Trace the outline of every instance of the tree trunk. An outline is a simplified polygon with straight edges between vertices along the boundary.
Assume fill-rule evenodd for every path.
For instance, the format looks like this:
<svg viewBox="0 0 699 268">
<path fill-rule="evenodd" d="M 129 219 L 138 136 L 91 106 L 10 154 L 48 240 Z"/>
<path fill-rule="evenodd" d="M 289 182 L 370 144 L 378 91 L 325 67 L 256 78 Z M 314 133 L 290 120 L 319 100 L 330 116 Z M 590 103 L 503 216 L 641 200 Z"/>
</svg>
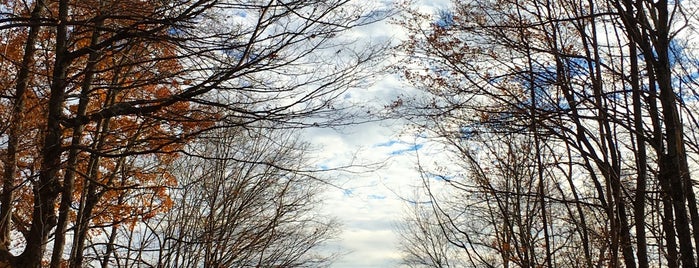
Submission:
<svg viewBox="0 0 699 268">
<path fill-rule="evenodd" d="M 74 189 L 74 183 L 76 174 L 75 170 L 78 160 L 78 155 L 80 151 L 77 147 L 81 144 L 81 140 L 83 135 L 84 125 L 80 124 L 73 127 L 73 131 L 71 139 L 71 148 L 68 155 L 67 166 L 61 196 L 58 221 L 55 234 L 54 246 L 50 266 L 52 268 L 59 268 L 61 264 L 65 242 L 65 234 L 68 222 L 68 216 L 72 202 L 72 196 Z M 81 90 L 78 107 L 76 113 L 78 116 L 84 116 L 89 102 L 89 95 L 96 65 L 100 53 L 94 51 L 89 54 L 83 82 L 81 86 Z M 96 45 L 99 39 L 100 32 L 99 29 L 103 24 L 103 20 L 98 20 L 95 24 L 91 40 L 91 45 Z"/>
<path fill-rule="evenodd" d="M 19 143 L 23 130 L 23 123 L 25 104 L 25 92 L 29 86 L 30 70 L 34 62 L 34 58 L 36 50 L 36 42 L 39 34 L 40 26 L 38 22 L 43 10 L 45 9 L 45 4 L 43 0 L 37 0 L 30 16 L 31 25 L 28 33 L 21 65 L 17 77 L 17 83 L 15 89 L 15 102 L 12 108 L 8 137 L 6 158 L 4 160 L 4 167 L 2 195 L 0 198 L 0 253 L 0 258 L 9 257 L 10 243 L 10 231 L 12 222 L 15 184 L 17 168 L 17 156 Z M 6 259 L 0 261 L 10 261 Z"/>
<path fill-rule="evenodd" d="M 647 244 L 645 230 L 645 206 L 647 182 L 647 158 L 644 134 L 640 82 L 636 47 L 634 43 L 629 44 L 629 56 L 631 61 L 630 72 L 632 92 L 632 96 L 634 120 L 634 126 L 635 132 L 631 135 L 635 135 L 636 147 L 635 153 L 636 157 L 637 178 L 636 179 L 636 188 L 634 200 L 634 215 L 636 238 L 638 263 L 640 268 L 648 268 Z"/>
<path fill-rule="evenodd" d="M 48 238 L 50 232 L 56 224 L 55 206 L 60 190 L 60 185 L 58 175 L 61 168 L 61 160 L 62 148 L 61 144 L 62 130 L 61 123 L 66 83 L 66 72 L 71 60 L 67 56 L 67 24 L 68 0 L 60 0 L 58 6 L 58 24 L 56 28 L 55 62 L 51 80 L 50 95 L 48 105 L 48 116 L 41 154 L 41 168 L 38 181 L 33 185 L 34 191 L 34 203 L 32 217 L 32 225 L 28 233 L 25 250 L 18 258 L 17 266 L 31 268 L 40 267 Z"/>
</svg>

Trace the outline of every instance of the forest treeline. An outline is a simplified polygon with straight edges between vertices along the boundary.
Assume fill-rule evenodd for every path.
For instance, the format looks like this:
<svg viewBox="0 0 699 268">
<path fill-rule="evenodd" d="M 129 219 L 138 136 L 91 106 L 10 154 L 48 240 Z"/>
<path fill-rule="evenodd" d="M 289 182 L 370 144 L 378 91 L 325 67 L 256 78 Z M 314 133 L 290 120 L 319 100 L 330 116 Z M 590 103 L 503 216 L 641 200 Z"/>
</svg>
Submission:
<svg viewBox="0 0 699 268">
<path fill-rule="evenodd" d="M 699 212 L 697 208 L 698 122 L 697 96 L 699 72 L 697 46 L 698 6 L 690 1 L 642 0 L 579 1 L 574 0 L 474 0 L 452 2 L 448 8 L 433 14 L 404 5 L 404 15 L 396 21 L 411 34 L 399 48 L 405 55 L 404 64 L 396 70 L 424 93 L 417 97 L 406 96 L 390 108 L 400 115 L 413 121 L 448 151 L 437 160 L 421 156 L 422 187 L 401 228 L 405 265 L 416 267 L 696 267 L 699 260 Z"/>
<path fill-rule="evenodd" d="M 304 158 L 306 146 L 291 129 L 333 126 L 355 122 L 354 112 L 334 102 L 344 92 L 365 82 L 383 47 L 361 47 L 342 37 L 345 31 L 380 20 L 379 14 L 350 0 L 229 1 L 203 0 L 154 1 L 126 0 L 9 0 L 0 2 L 0 152 L 2 184 L 0 195 L 0 267 L 290 267 L 327 266 L 333 255 L 317 248 L 337 232 L 337 224 L 316 210 L 322 178 L 317 178 Z"/>
<path fill-rule="evenodd" d="M 361 111 L 337 103 L 337 99 L 375 73 L 385 47 L 359 44 L 343 37 L 345 32 L 384 18 L 367 4 L 348 0 L 241 1 L 237 0 L 125 1 L 93 0 L 0 0 L 0 267 L 294 267 L 327 266 L 334 256 L 318 248 L 337 231 L 337 223 L 319 214 L 317 193 L 324 183 L 305 162 L 305 145 L 292 130 L 357 123 Z M 699 214 L 696 197 L 699 56 L 697 50 L 699 7 L 690 1 L 644 0 L 475 0 L 454 2 L 438 14 L 425 14 L 408 3 L 398 4 L 403 13 L 394 21 L 410 35 L 395 50 L 406 57 L 393 69 L 423 94 L 400 98 L 385 108 L 412 122 L 447 149 L 440 159 L 420 159 L 421 189 L 411 206 L 401 231 L 405 265 L 417 267 L 697 267 L 699 259 Z"/>
</svg>

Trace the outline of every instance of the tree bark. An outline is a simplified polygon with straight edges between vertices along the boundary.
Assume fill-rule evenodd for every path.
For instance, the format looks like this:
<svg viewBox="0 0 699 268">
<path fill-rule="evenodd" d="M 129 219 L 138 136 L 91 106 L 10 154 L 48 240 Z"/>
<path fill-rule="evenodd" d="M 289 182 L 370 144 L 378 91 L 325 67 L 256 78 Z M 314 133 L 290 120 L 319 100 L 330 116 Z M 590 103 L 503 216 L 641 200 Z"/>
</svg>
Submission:
<svg viewBox="0 0 699 268">
<path fill-rule="evenodd" d="M 68 222 L 68 215 L 71 208 L 73 192 L 75 188 L 74 183 L 76 175 L 75 167 L 77 166 L 79 150 L 78 147 L 81 143 L 84 128 L 84 124 L 79 124 L 73 127 L 73 131 L 71 139 L 71 148 L 68 154 L 67 164 L 67 168 L 65 172 L 63 185 L 61 193 L 61 200 L 52 256 L 50 266 L 52 268 L 59 268 L 63 259 L 63 254 L 65 242 L 65 234 Z M 84 117 L 89 101 L 89 95 L 92 85 L 95 70 L 95 66 L 100 55 L 99 51 L 94 51 L 89 54 L 87 63 L 84 73 L 85 73 L 76 114 Z M 99 40 L 100 33 L 99 29 L 103 25 L 103 20 L 99 20 L 95 23 L 90 45 L 95 45 Z"/>
<path fill-rule="evenodd" d="M 636 237 L 637 253 L 639 268 L 648 268 L 647 244 L 645 226 L 645 206 L 647 182 L 647 170 L 648 160 L 647 158 L 644 134 L 642 108 L 641 94 L 636 45 L 632 42 L 629 46 L 630 68 L 630 73 L 632 92 L 632 98 L 634 119 L 634 126 L 635 132 L 631 135 L 635 135 L 636 147 L 635 151 L 637 172 L 635 196 L 633 205 Z"/>
<path fill-rule="evenodd" d="M 19 71 L 17 75 L 17 81 L 15 89 L 14 103 L 12 110 L 8 136 L 6 157 L 4 160 L 4 167 L 2 195 L 0 198 L 0 253 L 0 258 L 9 257 L 11 235 L 10 231 L 13 217 L 13 211 L 15 184 L 17 169 L 17 160 L 18 148 L 23 130 L 23 126 L 26 92 L 29 86 L 30 70 L 34 62 L 36 47 L 35 45 L 38 38 L 40 27 L 38 21 L 45 7 L 44 0 L 37 0 L 33 8 L 30 17 L 32 24 L 29 29 L 24 49 L 24 53 Z"/>
<path fill-rule="evenodd" d="M 60 193 L 59 172 L 61 168 L 61 160 L 62 148 L 61 144 L 62 130 L 60 123 L 64 106 L 64 98 L 66 83 L 66 74 L 70 61 L 67 57 L 67 24 L 68 0 L 61 0 L 58 4 L 58 24 L 56 28 L 55 61 L 51 81 L 47 123 L 41 153 L 41 168 L 38 181 L 33 185 L 34 195 L 34 203 L 32 215 L 32 225 L 28 233 L 25 250 L 18 258 L 18 267 L 36 268 L 40 267 L 48 238 L 50 232 L 56 224 L 55 206 L 58 195 Z"/>
</svg>

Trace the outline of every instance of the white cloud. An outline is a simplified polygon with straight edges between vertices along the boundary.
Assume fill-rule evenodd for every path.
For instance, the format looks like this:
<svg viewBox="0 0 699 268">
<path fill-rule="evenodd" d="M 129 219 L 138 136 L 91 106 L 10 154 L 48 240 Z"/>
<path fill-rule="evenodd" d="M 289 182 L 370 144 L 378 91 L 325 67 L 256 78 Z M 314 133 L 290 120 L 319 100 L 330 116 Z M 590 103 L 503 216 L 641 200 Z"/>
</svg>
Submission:
<svg viewBox="0 0 699 268">
<path fill-rule="evenodd" d="M 316 149 L 313 156 L 317 167 L 321 169 L 330 169 L 352 164 L 382 163 L 379 169 L 356 173 L 347 172 L 327 173 L 341 189 L 329 187 L 327 192 L 323 194 L 325 213 L 335 217 L 343 224 L 343 234 L 328 247 L 346 252 L 332 267 L 397 267 L 400 263 L 400 253 L 398 249 L 398 237 L 394 232 L 394 226 L 404 217 L 403 212 L 407 202 L 403 197 L 411 196 L 415 185 L 420 185 L 415 154 L 419 151 L 421 155 L 435 155 L 434 148 L 426 146 L 424 138 L 405 130 L 405 122 L 401 120 L 388 120 L 350 126 L 339 130 L 327 129 L 309 129 L 304 131 L 304 136 Z M 417 94 L 415 89 L 410 87 L 396 75 L 376 76 L 374 85 L 368 88 L 350 90 L 340 99 L 341 105 L 349 105 L 367 110 L 367 114 L 376 115 L 398 98 L 408 98 Z M 406 38 L 406 34 L 388 21 L 365 26 L 352 33 L 350 37 L 358 40 L 358 48 L 363 44 L 387 42 Z M 415 1 L 421 11 L 430 12 L 445 6 L 449 1 L 424 1 Z M 394 5 L 393 0 L 371 2 L 382 10 L 386 10 Z M 395 64 L 396 59 L 390 58 L 383 65 Z"/>
</svg>

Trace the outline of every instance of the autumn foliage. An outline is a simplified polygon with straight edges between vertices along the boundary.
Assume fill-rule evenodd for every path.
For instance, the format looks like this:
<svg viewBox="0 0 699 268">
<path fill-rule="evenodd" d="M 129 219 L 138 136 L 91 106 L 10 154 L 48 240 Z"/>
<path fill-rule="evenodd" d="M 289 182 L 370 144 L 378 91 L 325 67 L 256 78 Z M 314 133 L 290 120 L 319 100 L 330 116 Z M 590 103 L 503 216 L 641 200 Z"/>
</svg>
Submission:
<svg viewBox="0 0 699 268">
<path fill-rule="evenodd" d="M 174 206 L 167 189 L 178 185 L 177 178 L 167 169 L 191 141 L 211 129 L 243 126 L 262 121 L 302 125 L 303 118 L 323 110 L 336 95 L 350 87 L 359 72 L 355 68 L 373 58 L 373 53 L 357 54 L 355 61 L 325 72 L 301 68 L 311 61 L 306 58 L 342 31 L 367 21 L 357 21 L 362 10 L 340 9 L 348 1 L 293 1 L 286 3 L 250 1 L 51 1 L 0 1 L 0 155 L 3 178 L 0 214 L 0 264 L 16 267 L 37 267 L 41 265 L 80 267 L 92 236 L 111 226 L 137 227 L 139 222 L 153 218 Z M 283 79 L 284 73 L 295 75 L 295 80 Z"/>
</svg>

